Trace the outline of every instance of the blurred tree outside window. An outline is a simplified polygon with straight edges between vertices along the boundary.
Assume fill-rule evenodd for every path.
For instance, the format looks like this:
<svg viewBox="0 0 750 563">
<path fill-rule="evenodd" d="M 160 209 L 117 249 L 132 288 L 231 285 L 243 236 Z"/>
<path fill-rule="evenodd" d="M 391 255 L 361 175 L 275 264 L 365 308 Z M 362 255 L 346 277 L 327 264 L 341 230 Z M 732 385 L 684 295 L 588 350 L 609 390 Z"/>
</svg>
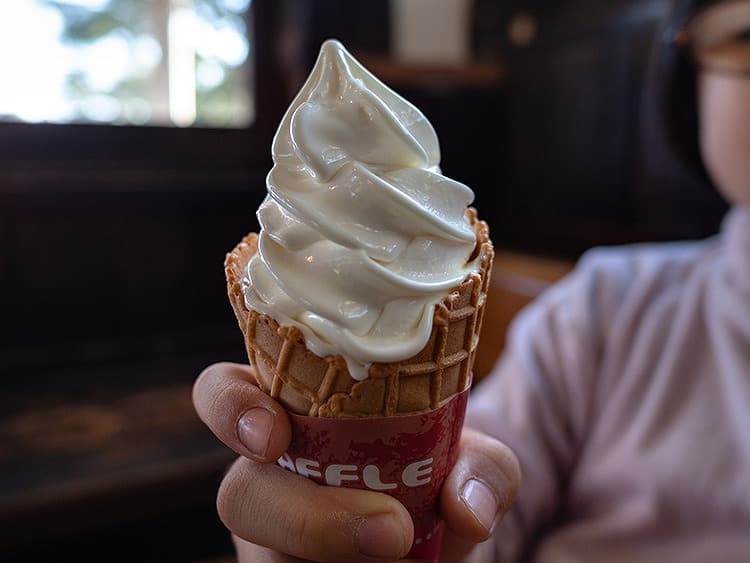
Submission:
<svg viewBox="0 0 750 563">
<path fill-rule="evenodd" d="M 252 72 L 252 41 L 249 24 L 250 0 L 7 0 L 0 3 L 0 121 L 67 123 L 94 123 L 118 125 L 187 126 L 233 128 L 247 127 L 254 119 Z"/>
</svg>

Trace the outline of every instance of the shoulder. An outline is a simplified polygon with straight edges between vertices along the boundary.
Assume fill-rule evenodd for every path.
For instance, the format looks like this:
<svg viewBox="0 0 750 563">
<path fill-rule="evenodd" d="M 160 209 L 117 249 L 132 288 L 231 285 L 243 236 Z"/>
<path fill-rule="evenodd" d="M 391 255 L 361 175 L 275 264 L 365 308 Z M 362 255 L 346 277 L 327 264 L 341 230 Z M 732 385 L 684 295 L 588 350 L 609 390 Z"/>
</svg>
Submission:
<svg viewBox="0 0 750 563">
<path fill-rule="evenodd" d="M 592 297 L 599 305 L 610 304 L 615 307 L 627 295 L 655 296 L 663 291 L 670 291 L 676 288 L 691 275 L 702 261 L 710 255 L 716 241 L 712 239 L 697 241 L 689 241 L 646 243 L 594 248 L 586 252 L 580 259 L 575 268 L 571 290 L 594 292 Z"/>
<path fill-rule="evenodd" d="M 584 274 L 601 276 L 605 280 L 620 281 L 625 276 L 632 281 L 632 277 L 649 276 L 654 274 L 671 275 L 689 271 L 706 253 L 714 243 L 713 238 L 699 241 L 657 242 L 593 248 L 582 255 L 576 266 L 576 270 Z"/>
<path fill-rule="evenodd" d="M 710 239 L 699 241 L 643 243 L 592 248 L 582 255 L 571 272 L 546 290 L 519 315 L 517 321 L 518 331 L 531 330 L 533 326 L 543 322 L 563 325 L 581 335 L 596 339 L 598 334 L 603 334 L 624 307 L 644 306 L 644 302 L 655 299 L 667 292 L 679 292 L 683 283 L 709 254 L 716 241 Z"/>
</svg>

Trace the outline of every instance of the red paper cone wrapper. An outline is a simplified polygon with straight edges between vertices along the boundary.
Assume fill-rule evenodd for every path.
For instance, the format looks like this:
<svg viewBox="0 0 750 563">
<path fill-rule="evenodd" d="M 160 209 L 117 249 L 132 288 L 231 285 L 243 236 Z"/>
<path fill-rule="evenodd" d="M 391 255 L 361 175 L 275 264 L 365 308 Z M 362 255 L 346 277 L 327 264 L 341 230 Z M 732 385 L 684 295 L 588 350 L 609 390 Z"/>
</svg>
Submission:
<svg viewBox="0 0 750 563">
<path fill-rule="evenodd" d="M 362 419 L 337 419 L 303 416 L 290 413 L 292 428 L 292 440 L 288 450 L 278 461 L 280 466 L 324 485 L 366 489 L 387 493 L 402 502 L 411 515 L 414 525 L 414 542 L 407 557 L 436 562 L 439 558 L 443 529 L 443 523 L 438 512 L 440 488 L 455 462 L 469 393 L 468 387 L 439 408 L 424 414 Z"/>
</svg>

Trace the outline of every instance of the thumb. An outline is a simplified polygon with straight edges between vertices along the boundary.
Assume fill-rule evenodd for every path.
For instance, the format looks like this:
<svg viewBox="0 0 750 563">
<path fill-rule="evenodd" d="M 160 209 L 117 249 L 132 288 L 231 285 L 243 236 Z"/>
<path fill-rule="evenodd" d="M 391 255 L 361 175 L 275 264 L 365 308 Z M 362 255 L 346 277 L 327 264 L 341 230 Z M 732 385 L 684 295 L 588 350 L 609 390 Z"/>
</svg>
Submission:
<svg viewBox="0 0 750 563">
<path fill-rule="evenodd" d="M 441 512 L 448 528 L 444 550 L 453 552 L 450 562 L 463 559 L 457 551 L 466 554 L 474 548 L 475 544 L 487 540 L 497 524 L 514 503 L 518 495 L 521 479 L 520 467 L 516 456 L 506 445 L 483 433 L 469 428 L 464 428 L 459 445 L 459 451 L 456 463 L 446 479 L 441 492 Z"/>
</svg>

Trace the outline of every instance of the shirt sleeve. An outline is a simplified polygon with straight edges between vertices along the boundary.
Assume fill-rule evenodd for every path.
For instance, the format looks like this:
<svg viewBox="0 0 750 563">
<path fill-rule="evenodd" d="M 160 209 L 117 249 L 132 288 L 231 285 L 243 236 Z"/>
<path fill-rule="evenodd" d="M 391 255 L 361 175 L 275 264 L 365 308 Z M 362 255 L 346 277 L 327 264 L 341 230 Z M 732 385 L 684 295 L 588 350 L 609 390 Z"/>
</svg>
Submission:
<svg viewBox="0 0 750 563">
<path fill-rule="evenodd" d="M 517 504 L 498 526 L 493 536 L 497 562 L 524 561 L 538 534 L 553 521 L 564 496 L 564 486 L 585 438 L 600 353 L 606 327 L 607 304 L 617 302 L 618 273 L 607 268 L 607 254 L 599 249 L 586 254 L 571 273 L 546 291 L 517 315 L 509 329 L 506 347 L 492 372 L 472 391 L 465 424 L 495 437 L 510 447 L 518 457 L 522 473 L 521 490 Z M 493 337 L 486 330 L 482 338 Z"/>
</svg>

